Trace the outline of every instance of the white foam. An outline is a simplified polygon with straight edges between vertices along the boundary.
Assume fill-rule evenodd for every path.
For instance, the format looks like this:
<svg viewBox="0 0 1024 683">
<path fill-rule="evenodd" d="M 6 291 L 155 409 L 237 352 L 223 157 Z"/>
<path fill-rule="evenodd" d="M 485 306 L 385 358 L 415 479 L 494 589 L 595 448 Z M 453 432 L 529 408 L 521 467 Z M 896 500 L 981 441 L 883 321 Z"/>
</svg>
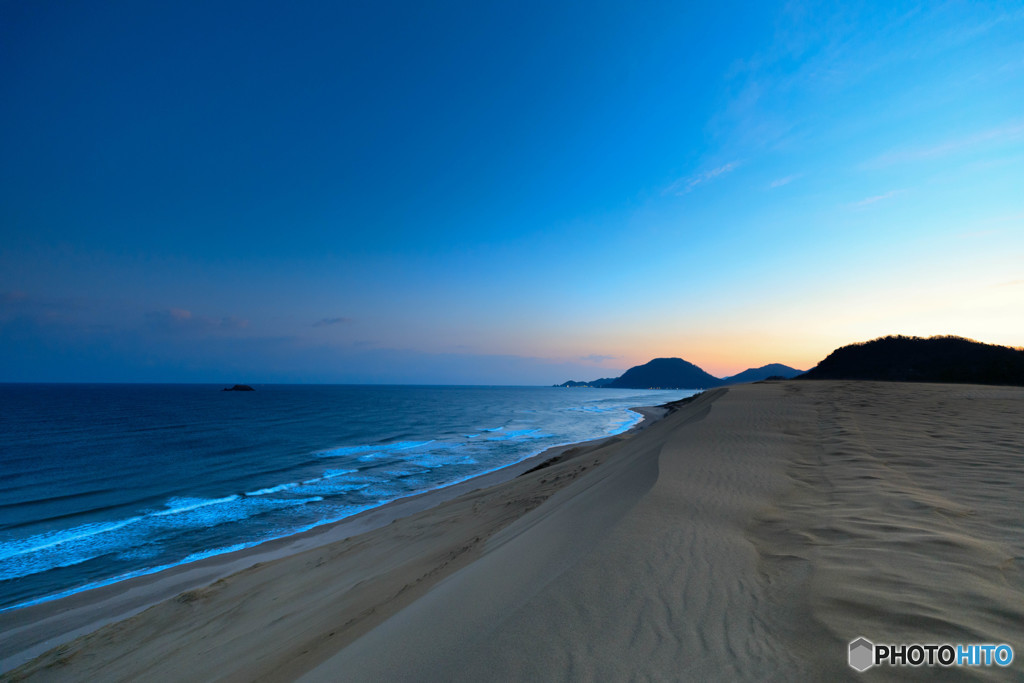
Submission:
<svg viewBox="0 0 1024 683">
<path fill-rule="evenodd" d="M 143 519 L 144 515 L 108 523 L 83 525 L 60 531 L 41 534 L 22 539 L 0 543 L 0 560 L 6 559 L 20 555 L 38 552 L 64 544 L 120 529 Z"/>
<path fill-rule="evenodd" d="M 543 434 L 539 434 L 540 429 L 522 429 L 507 431 L 503 433 L 488 437 L 488 441 L 503 441 L 519 439 L 524 439 L 541 438 L 548 435 Z"/>
<path fill-rule="evenodd" d="M 150 514 L 154 517 L 159 517 L 187 512 L 213 505 L 217 505 L 234 501 L 239 499 L 240 495 L 234 494 L 229 496 L 217 499 L 172 498 L 168 504 L 177 503 L 174 507 Z"/>
<path fill-rule="evenodd" d="M 284 491 L 295 487 L 300 484 L 297 482 L 292 482 L 266 488 L 251 492 L 247 492 L 245 495 L 250 497 L 255 496 L 260 496 Z"/>
<path fill-rule="evenodd" d="M 478 464 L 477 460 L 468 455 L 427 454 L 410 460 L 412 464 L 431 469 L 445 466 L 458 465 L 467 465 Z"/>
<path fill-rule="evenodd" d="M 339 470 L 326 470 L 323 475 L 323 479 L 328 479 L 337 477 L 342 476 L 346 474 L 352 474 L 357 472 L 357 470 L 341 469 Z"/>
<path fill-rule="evenodd" d="M 342 447 L 315 452 L 318 457 L 338 457 L 348 455 L 353 455 L 370 451 L 386 451 L 407 450 L 427 445 L 434 442 L 431 440 L 418 442 L 414 441 L 398 442 L 387 444 L 365 445 Z"/>
</svg>

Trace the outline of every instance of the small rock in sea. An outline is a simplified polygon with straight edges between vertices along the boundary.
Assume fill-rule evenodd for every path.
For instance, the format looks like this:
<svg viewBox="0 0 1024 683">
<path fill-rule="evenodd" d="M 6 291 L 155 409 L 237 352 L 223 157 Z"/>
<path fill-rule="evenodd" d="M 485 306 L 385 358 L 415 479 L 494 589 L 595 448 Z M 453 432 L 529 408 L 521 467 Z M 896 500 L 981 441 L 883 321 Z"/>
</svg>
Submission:
<svg viewBox="0 0 1024 683">
<path fill-rule="evenodd" d="M 253 387 L 248 385 L 240 384 L 236 384 L 229 388 L 224 388 L 223 391 L 254 391 Z"/>
</svg>

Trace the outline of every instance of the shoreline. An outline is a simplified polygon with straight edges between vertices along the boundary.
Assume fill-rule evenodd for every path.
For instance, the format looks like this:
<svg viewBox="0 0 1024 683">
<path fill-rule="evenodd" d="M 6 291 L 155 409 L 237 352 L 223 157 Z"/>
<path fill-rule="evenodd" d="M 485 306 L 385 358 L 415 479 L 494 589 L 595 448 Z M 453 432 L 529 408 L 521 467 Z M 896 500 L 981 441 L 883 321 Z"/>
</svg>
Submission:
<svg viewBox="0 0 1024 683">
<path fill-rule="evenodd" d="M 849 643 L 860 636 L 879 643 L 1007 643 L 1017 648 L 1024 639 L 1024 470 L 1020 466 L 1018 425 L 1024 389 L 985 386 L 824 381 L 751 384 L 707 391 L 636 433 L 544 458 L 545 467 L 462 495 L 364 533 L 265 562 L 154 605 L 145 611 L 50 650 L 0 680 L 133 680 L 404 681 L 545 680 L 860 680 L 847 663 Z M 1017 656 L 1009 667 L 964 667 L 946 673 L 985 681 L 1024 677 L 1024 658 Z M 881 666 L 873 675 L 881 680 L 925 678 L 935 670 Z"/>
<path fill-rule="evenodd" d="M 628 409 L 640 415 L 640 420 L 623 432 L 589 440 L 552 446 L 515 463 L 437 488 L 399 498 L 340 520 L 324 523 L 299 532 L 261 542 L 252 546 L 207 557 L 124 579 L 114 579 L 102 585 L 0 611 L 0 631 L 4 636 L 0 649 L 0 676 L 52 649 L 110 624 L 120 622 L 187 591 L 201 588 L 253 567 L 335 543 L 381 528 L 397 520 L 423 512 L 478 489 L 492 487 L 515 478 L 577 449 L 594 448 L 641 431 L 671 413 L 671 403 L 660 406 L 639 406 Z"/>
</svg>

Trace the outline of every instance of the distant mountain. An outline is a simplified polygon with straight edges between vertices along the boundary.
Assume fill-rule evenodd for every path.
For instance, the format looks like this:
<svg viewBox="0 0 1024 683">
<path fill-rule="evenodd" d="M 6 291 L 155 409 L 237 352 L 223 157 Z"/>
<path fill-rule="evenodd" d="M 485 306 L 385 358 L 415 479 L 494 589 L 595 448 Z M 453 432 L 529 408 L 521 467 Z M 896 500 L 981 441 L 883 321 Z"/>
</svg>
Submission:
<svg viewBox="0 0 1024 683">
<path fill-rule="evenodd" d="M 679 358 L 658 358 L 643 365 L 630 368 L 620 377 L 605 386 L 612 388 L 633 388 L 637 389 L 658 388 L 670 388 L 697 389 L 720 386 L 723 381 L 709 374 L 697 366 Z"/>
<path fill-rule="evenodd" d="M 614 378 L 603 378 L 590 381 L 568 381 L 562 384 L 554 386 L 561 387 L 574 387 L 597 388 L 603 387 L 614 381 Z"/>
<path fill-rule="evenodd" d="M 723 385 L 759 381 L 772 377 L 790 378 L 800 375 L 802 371 L 777 363 L 749 369 L 735 375 L 722 379 L 716 378 L 697 366 L 679 358 L 661 358 L 629 369 L 620 378 L 604 378 L 588 382 L 570 381 L 554 386 L 563 387 L 653 388 L 672 388 L 695 389 L 715 387 Z"/>
<path fill-rule="evenodd" d="M 731 384 L 746 383 L 760 381 L 773 377 L 778 377 L 789 379 L 794 377 L 804 372 L 782 364 L 775 363 L 756 368 L 751 368 L 732 376 L 724 378 L 722 384 Z"/>
<path fill-rule="evenodd" d="M 799 379 L 840 379 L 993 384 L 1024 386 L 1024 350 L 986 344 L 955 336 L 925 337 L 888 336 L 866 342 L 848 345 L 834 351 L 814 368 L 803 375 Z"/>
</svg>

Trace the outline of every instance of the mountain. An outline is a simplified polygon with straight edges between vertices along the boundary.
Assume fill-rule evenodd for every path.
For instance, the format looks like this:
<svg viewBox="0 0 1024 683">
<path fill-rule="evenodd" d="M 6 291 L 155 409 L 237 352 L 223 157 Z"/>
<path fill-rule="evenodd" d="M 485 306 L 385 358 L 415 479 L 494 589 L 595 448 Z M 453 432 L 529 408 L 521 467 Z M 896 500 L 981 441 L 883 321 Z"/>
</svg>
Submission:
<svg viewBox="0 0 1024 683">
<path fill-rule="evenodd" d="M 614 381 L 614 378 L 603 378 L 590 381 L 568 381 L 562 384 L 553 385 L 557 387 L 574 387 L 597 388 L 603 387 Z"/>
<path fill-rule="evenodd" d="M 620 377 L 605 386 L 612 388 L 633 388 L 637 389 L 658 388 L 670 388 L 697 389 L 720 386 L 722 382 L 695 365 L 679 358 L 658 358 L 643 365 L 630 368 Z"/>
<path fill-rule="evenodd" d="M 629 369 L 620 378 L 604 378 L 588 382 L 570 381 L 555 386 L 566 387 L 653 388 L 673 388 L 694 389 L 715 387 L 724 385 L 758 381 L 773 377 L 782 377 L 787 379 L 800 375 L 802 371 L 777 363 L 749 369 L 735 375 L 722 379 L 716 378 L 697 366 L 679 358 L 661 358 Z"/>
<path fill-rule="evenodd" d="M 992 384 L 1024 386 L 1024 350 L 987 344 L 955 336 L 924 337 L 889 336 L 869 341 L 845 346 L 834 351 L 799 379 L 840 379 Z"/>
<path fill-rule="evenodd" d="M 782 364 L 775 363 L 756 368 L 751 368 L 732 376 L 724 378 L 722 384 L 733 384 L 754 382 L 763 380 L 772 377 L 781 377 L 786 379 L 790 379 L 804 372 Z"/>
</svg>

